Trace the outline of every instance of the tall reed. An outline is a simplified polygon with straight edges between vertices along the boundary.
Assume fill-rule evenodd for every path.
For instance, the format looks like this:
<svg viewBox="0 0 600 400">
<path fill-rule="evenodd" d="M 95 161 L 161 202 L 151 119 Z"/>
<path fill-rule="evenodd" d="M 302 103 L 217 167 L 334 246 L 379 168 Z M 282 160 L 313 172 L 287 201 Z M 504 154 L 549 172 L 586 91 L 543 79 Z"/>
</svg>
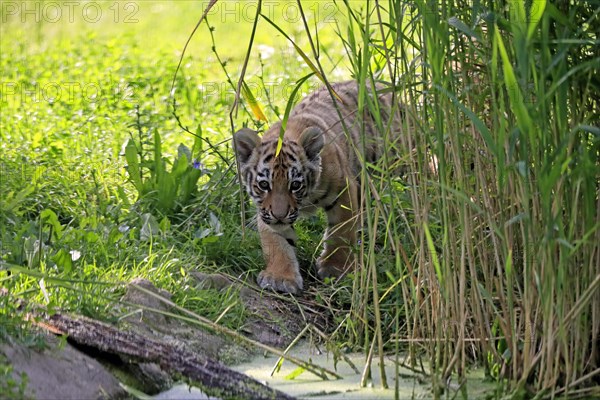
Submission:
<svg viewBox="0 0 600 400">
<path fill-rule="evenodd" d="M 600 378 L 600 208 L 599 49 L 598 3 L 568 1 L 555 5 L 542 1 L 458 2 L 418 0 L 410 3 L 374 1 L 360 8 L 352 1 L 338 4 L 344 17 L 338 28 L 354 77 L 364 86 L 380 81 L 395 90 L 405 118 L 400 130 L 401 145 L 391 143 L 380 164 L 363 174 L 363 199 L 376 199 L 365 203 L 363 239 L 359 253 L 362 267 L 357 274 L 352 309 L 358 329 L 355 339 L 369 354 L 391 348 L 401 351 L 400 343 L 407 342 L 412 361 L 424 353 L 430 362 L 436 398 L 454 372 L 462 379 L 471 360 L 480 360 L 490 375 L 519 395 L 531 391 L 544 396 L 598 394 L 597 384 Z M 377 114 L 377 107 L 362 90 L 359 106 Z M 380 126 L 382 132 L 390 133 L 390 127 Z M 405 175 L 397 174 L 402 165 Z"/>
</svg>

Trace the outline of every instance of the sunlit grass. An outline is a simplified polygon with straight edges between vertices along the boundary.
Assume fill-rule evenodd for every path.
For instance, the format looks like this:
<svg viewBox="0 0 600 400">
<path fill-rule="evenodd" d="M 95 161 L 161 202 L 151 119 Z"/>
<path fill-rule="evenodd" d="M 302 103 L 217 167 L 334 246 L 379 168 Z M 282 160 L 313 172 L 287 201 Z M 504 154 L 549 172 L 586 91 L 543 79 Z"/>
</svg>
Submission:
<svg viewBox="0 0 600 400">
<path fill-rule="evenodd" d="M 1 57 L 2 83 L 0 90 L 1 207 L 2 285 L 8 289 L 3 319 L 16 310 L 15 298 L 103 318 L 115 318 L 117 301 L 124 292 L 124 284 L 135 277 L 143 277 L 172 292 L 180 304 L 200 309 L 204 315 L 222 312 L 226 306 L 217 293 L 197 292 L 189 270 L 219 271 L 242 277 L 261 269 L 260 248 L 255 237 L 241 243 L 238 189 L 230 163 L 228 111 L 235 95 L 225 80 L 223 66 L 216 62 L 217 53 L 228 66 L 239 64 L 244 54 L 240 40 L 232 41 L 232 37 L 244 38 L 252 26 L 251 9 L 238 16 L 224 8 L 208 16 L 216 41 L 208 40 L 209 32 L 205 25 L 193 39 L 175 81 L 177 112 L 182 124 L 206 139 L 202 141 L 183 131 L 172 114 L 171 84 L 183 45 L 206 4 L 199 2 L 138 2 L 134 21 L 114 20 L 115 7 L 126 7 L 125 3 L 97 2 L 105 17 L 91 24 L 75 5 L 73 23 L 67 19 L 51 20 L 52 3 L 22 2 L 3 5 L 2 52 L 12 57 Z M 130 139 L 140 147 L 141 167 L 152 171 L 152 138 L 158 132 L 166 167 L 169 171 L 181 143 L 193 151 L 194 161 L 202 171 L 197 195 L 185 204 L 177 204 L 148 218 L 148 204 L 128 181 L 124 149 Z M 287 98 L 293 77 L 305 67 L 286 40 L 271 30 L 260 31 L 250 73 L 249 87 L 260 102 L 280 107 Z M 335 40 L 333 19 L 319 37 L 325 44 Z M 282 9 L 265 9 L 286 28 L 295 24 L 282 18 Z M 342 53 L 328 51 L 328 62 L 338 64 Z M 265 111 L 272 121 L 278 117 L 276 108 Z M 238 121 L 247 122 L 247 114 L 240 114 Z M 296 26 L 288 31 L 295 36 L 300 30 Z M 218 155 L 209 147 L 218 144 Z"/>
</svg>

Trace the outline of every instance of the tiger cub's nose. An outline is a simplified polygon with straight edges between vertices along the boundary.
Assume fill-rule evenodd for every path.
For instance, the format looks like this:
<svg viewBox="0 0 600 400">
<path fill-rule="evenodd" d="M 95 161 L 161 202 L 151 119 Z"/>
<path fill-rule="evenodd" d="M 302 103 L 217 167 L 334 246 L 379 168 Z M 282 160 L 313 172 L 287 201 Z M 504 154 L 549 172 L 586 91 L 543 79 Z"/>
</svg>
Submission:
<svg viewBox="0 0 600 400">
<path fill-rule="evenodd" d="M 288 217 L 290 209 L 290 207 L 286 206 L 282 206 L 280 207 L 272 207 L 271 209 L 271 213 L 274 218 L 280 222 L 284 220 Z"/>
</svg>

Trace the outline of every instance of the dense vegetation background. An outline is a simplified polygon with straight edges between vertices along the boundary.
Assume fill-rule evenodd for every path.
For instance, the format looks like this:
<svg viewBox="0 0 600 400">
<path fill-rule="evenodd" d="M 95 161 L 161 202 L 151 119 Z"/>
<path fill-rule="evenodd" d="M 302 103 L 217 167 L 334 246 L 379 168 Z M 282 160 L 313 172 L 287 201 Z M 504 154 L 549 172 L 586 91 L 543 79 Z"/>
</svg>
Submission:
<svg viewBox="0 0 600 400">
<path fill-rule="evenodd" d="M 361 243 L 356 252 L 361 268 L 341 282 L 312 285 L 307 295 L 331 305 L 338 325 L 331 341 L 381 354 L 409 352 L 411 362 L 429 361 L 436 397 L 452 372 L 462 376 L 473 363 L 482 365 L 500 389 L 519 396 L 597 396 L 600 371 L 600 244 L 599 11 L 598 1 L 474 1 L 442 2 L 262 2 L 213 2 L 175 73 L 183 45 L 209 2 L 93 2 L 67 6 L 59 2 L 1 2 L 1 42 L 0 279 L 2 287 L 0 335 L 30 340 L 20 300 L 113 321 L 120 316 L 118 301 L 128 280 L 139 275 L 172 292 L 176 303 L 237 329 L 244 322 L 244 310 L 233 292 L 205 292 L 194 287 L 189 271 L 220 272 L 252 281 L 262 266 L 259 243 L 252 225 L 252 208 L 237 184 L 230 142 L 232 129 L 247 125 L 261 130 L 282 116 L 296 88 L 301 96 L 325 82 L 353 78 L 364 84 L 375 79 L 396 92 L 405 114 L 401 146 L 389 146 L 389 153 L 362 178 L 365 203 Z M 318 215 L 300 224 L 300 258 L 309 266 L 317 252 L 322 224 Z M 242 72 L 244 81 L 239 112 L 230 114 Z M 360 107 L 376 108 L 363 92 Z"/>
</svg>

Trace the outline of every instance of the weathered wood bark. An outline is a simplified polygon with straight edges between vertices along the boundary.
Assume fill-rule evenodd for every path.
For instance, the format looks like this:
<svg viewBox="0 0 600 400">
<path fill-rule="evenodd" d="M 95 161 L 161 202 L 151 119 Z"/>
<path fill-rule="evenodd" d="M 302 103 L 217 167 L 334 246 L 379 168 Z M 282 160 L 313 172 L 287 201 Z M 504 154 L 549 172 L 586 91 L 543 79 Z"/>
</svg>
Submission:
<svg viewBox="0 0 600 400">
<path fill-rule="evenodd" d="M 80 344 L 93 347 L 105 352 L 118 355 L 132 361 L 156 363 L 168 372 L 175 372 L 199 384 L 207 394 L 224 398 L 259 399 L 294 399 L 284 393 L 268 387 L 245 375 L 233 370 L 214 360 L 200 356 L 180 347 L 145 337 L 137 333 L 122 331 L 110 325 L 83 317 L 71 317 L 60 313 L 46 318 L 40 325 L 55 333 L 65 334 L 73 341 Z"/>
</svg>

